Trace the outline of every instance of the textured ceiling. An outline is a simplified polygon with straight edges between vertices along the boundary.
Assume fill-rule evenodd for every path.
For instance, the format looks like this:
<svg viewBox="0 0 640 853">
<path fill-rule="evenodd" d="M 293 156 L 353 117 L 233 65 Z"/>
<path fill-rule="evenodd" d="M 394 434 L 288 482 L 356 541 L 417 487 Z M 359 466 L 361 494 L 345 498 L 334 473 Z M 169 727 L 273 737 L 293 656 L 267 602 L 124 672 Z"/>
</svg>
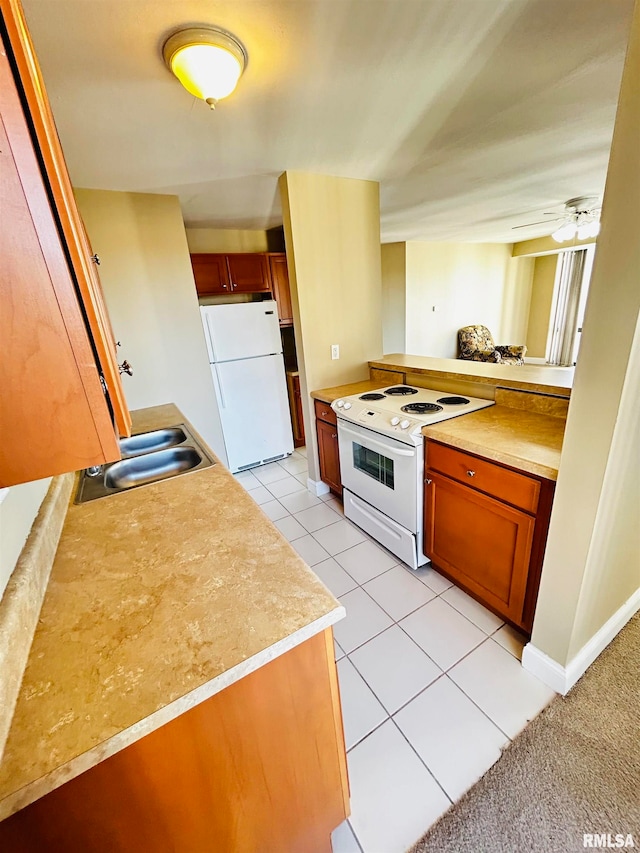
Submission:
<svg viewBox="0 0 640 853">
<path fill-rule="evenodd" d="M 547 225 L 512 231 L 513 226 L 542 219 L 543 211 L 561 211 L 566 198 L 602 194 L 633 0 L 239 0 L 23 0 L 74 184 L 83 187 L 178 194 L 188 226 L 263 229 L 282 222 L 276 178 L 287 169 L 380 181 L 382 240 L 460 240 L 509 242 L 550 233 Z M 233 32 L 246 46 L 250 61 L 236 92 L 213 112 L 187 94 L 162 64 L 161 45 L 170 30 L 194 23 L 215 24 Z"/>
</svg>

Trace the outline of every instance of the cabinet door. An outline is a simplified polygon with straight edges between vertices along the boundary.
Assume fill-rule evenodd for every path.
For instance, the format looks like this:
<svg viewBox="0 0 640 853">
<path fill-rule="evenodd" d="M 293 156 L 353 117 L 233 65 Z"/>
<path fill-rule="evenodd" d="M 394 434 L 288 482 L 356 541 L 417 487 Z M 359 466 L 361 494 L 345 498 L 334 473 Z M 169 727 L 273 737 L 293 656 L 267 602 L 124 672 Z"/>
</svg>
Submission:
<svg viewBox="0 0 640 853">
<path fill-rule="evenodd" d="M 521 625 L 535 523 L 535 519 L 527 514 L 447 478 L 428 470 L 425 485 L 424 551 L 432 562 L 501 614 Z"/>
<path fill-rule="evenodd" d="M 300 383 L 300 379 L 298 374 L 294 374 L 287 372 L 287 387 L 289 399 L 294 443 L 295 447 L 304 446 L 305 442 L 304 427 L 301 398 Z"/>
<path fill-rule="evenodd" d="M 224 254 L 213 254 L 204 253 L 190 255 L 193 269 L 197 293 L 201 296 L 230 293 L 230 286 L 226 258 Z"/>
<path fill-rule="evenodd" d="M 68 263 L 49 201 L 36 153 L 5 50 L 0 40 L 0 205 L 3 220 L 0 236 L 1 273 L 0 278 L 0 338 L 4 347 L 0 362 L 0 486 L 7 486 L 119 459 L 119 449 Z"/>
<path fill-rule="evenodd" d="M 42 167 L 42 177 L 54 208 L 60 234 L 70 261 L 71 273 L 78 291 L 98 362 L 98 367 L 106 386 L 116 426 L 121 435 L 130 435 L 131 419 L 125 399 L 117 362 L 115 342 L 97 273 L 82 221 L 76 205 L 71 183 L 42 77 L 19 0 L 0 0 L 0 6 L 8 35 L 11 52 L 20 77 L 17 83 L 28 109 L 34 140 Z"/>
<path fill-rule="evenodd" d="M 230 283 L 233 292 L 247 293 L 260 292 L 269 292 L 271 288 L 268 263 L 265 254 L 247 254 L 230 254 L 226 256 L 227 260 Z"/>
<path fill-rule="evenodd" d="M 305 446 L 305 438 L 303 412 L 301 397 L 301 393 L 299 377 L 296 377 L 296 380 L 294 384 L 294 409 L 295 415 L 294 420 L 296 432 L 294 439 L 294 444 L 297 446 Z"/>
<path fill-rule="evenodd" d="M 342 491 L 338 444 L 337 427 L 323 421 L 316 421 L 319 453 L 320 473 L 322 481 L 326 483 L 334 493 L 341 495 Z"/>
<path fill-rule="evenodd" d="M 269 265 L 274 297 L 278 306 L 279 321 L 281 326 L 289 326 L 293 325 L 293 311 L 292 307 L 286 255 L 282 253 L 268 255 Z"/>
</svg>

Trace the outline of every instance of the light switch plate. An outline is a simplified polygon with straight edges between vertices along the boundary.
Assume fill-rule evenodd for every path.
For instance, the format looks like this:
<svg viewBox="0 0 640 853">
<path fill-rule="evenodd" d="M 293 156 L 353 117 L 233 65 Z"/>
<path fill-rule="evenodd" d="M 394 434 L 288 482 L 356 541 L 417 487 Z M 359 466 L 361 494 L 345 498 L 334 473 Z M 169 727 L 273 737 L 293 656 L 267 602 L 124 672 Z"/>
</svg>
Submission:
<svg viewBox="0 0 640 853">
<path fill-rule="evenodd" d="M 339 345 L 337 344 L 333 344 L 335 345 L 331 345 L 331 356 L 332 360 L 336 360 L 340 358 L 339 349 Z"/>
</svg>

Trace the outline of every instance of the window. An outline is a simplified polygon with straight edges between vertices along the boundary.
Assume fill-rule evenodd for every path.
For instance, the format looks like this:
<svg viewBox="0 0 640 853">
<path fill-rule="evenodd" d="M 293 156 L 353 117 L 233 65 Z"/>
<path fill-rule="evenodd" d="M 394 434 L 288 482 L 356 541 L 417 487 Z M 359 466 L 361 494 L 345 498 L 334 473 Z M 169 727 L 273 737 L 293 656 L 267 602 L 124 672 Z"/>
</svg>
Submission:
<svg viewBox="0 0 640 853">
<path fill-rule="evenodd" d="M 576 363 L 580 342 L 584 315 L 595 250 L 595 245 L 584 249 L 571 250 L 560 253 L 558 260 L 552 315 L 546 360 L 549 364 L 561 366 L 571 366 Z"/>
</svg>

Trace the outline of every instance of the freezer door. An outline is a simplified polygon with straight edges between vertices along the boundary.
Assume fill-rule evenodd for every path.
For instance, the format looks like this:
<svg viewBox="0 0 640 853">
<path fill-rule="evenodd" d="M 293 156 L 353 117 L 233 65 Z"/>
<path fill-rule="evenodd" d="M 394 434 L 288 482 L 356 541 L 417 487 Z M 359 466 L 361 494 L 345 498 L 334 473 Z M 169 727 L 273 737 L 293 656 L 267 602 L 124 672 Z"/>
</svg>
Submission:
<svg viewBox="0 0 640 853">
<path fill-rule="evenodd" d="M 269 300 L 260 302 L 203 306 L 201 310 L 210 358 L 210 362 L 224 362 L 257 357 L 282 352 L 282 347 L 276 301 Z"/>
<path fill-rule="evenodd" d="M 286 387 L 284 366 L 282 356 L 274 355 L 212 365 L 213 380 L 218 402 L 230 471 L 235 472 L 283 456 L 293 451 L 293 441 Z"/>
</svg>

